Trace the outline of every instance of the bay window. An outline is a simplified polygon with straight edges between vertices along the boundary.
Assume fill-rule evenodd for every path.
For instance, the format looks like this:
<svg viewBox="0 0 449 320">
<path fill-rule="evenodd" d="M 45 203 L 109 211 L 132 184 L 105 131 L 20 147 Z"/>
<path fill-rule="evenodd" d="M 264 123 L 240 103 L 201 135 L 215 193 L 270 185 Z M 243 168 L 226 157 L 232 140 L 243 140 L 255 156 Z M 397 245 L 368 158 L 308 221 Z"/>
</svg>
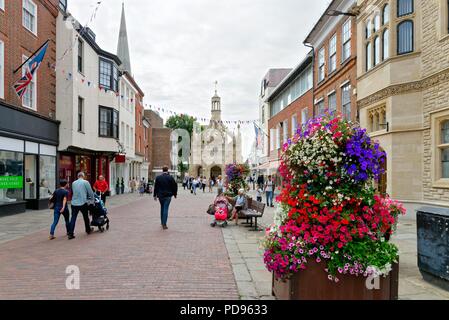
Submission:
<svg viewBox="0 0 449 320">
<path fill-rule="evenodd" d="M 99 106 L 99 136 L 101 137 L 118 139 L 119 129 L 118 131 L 119 119 L 119 114 L 117 110 L 111 108 Z"/>
</svg>

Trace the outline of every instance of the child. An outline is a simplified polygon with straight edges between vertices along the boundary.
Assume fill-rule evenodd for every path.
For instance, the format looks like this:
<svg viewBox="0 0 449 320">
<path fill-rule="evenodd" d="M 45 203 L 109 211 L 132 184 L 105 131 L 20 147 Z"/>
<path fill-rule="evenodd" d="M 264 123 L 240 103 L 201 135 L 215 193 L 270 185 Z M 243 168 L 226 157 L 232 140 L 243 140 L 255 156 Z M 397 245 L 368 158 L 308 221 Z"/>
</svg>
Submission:
<svg viewBox="0 0 449 320">
<path fill-rule="evenodd" d="M 263 189 L 262 189 L 260 185 L 259 184 L 257 191 L 257 200 L 258 202 L 262 202 Z"/>
</svg>

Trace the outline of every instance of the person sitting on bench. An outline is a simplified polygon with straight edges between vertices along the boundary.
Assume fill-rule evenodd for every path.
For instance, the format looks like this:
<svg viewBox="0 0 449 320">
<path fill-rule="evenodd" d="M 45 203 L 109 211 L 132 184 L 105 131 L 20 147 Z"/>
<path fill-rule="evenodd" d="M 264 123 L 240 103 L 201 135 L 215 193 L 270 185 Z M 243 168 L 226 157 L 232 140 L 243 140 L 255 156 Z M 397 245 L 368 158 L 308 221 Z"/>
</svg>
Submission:
<svg viewBox="0 0 449 320">
<path fill-rule="evenodd" d="M 244 189 L 240 189 L 236 198 L 235 196 L 235 207 L 233 213 L 230 220 L 232 221 L 234 218 L 236 221 L 236 225 L 238 225 L 239 213 L 241 210 L 245 209 L 246 205 L 247 205 L 247 201 Z"/>
</svg>

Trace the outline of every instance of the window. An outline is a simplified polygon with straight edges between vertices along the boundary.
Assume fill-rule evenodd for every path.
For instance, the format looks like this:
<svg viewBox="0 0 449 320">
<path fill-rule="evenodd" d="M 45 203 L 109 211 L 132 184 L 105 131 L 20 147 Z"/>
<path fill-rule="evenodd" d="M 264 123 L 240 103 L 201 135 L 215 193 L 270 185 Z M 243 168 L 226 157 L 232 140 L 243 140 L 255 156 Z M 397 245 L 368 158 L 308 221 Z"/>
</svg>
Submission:
<svg viewBox="0 0 449 320">
<path fill-rule="evenodd" d="M 297 115 L 293 115 L 295 116 L 292 116 L 292 137 L 293 135 L 294 137 L 297 132 L 298 128 L 298 124 Z"/>
<path fill-rule="evenodd" d="M 370 43 L 369 42 L 366 46 L 366 71 L 369 71 L 372 67 L 372 44 Z"/>
<path fill-rule="evenodd" d="M 374 32 L 375 32 L 379 31 L 381 23 L 380 19 L 380 15 L 378 14 L 376 14 L 373 21 L 374 21 Z"/>
<path fill-rule="evenodd" d="M 104 107 L 100 106 L 99 109 L 99 137 L 114 138 L 118 139 L 118 131 L 119 115 L 118 111 L 111 108 Z"/>
<path fill-rule="evenodd" d="M 22 22 L 23 26 L 34 34 L 37 35 L 37 7 L 35 3 L 33 1 L 29 0 L 23 0 L 22 5 Z"/>
<path fill-rule="evenodd" d="M 288 126 L 288 122 L 289 121 L 285 120 L 282 125 L 283 129 L 283 144 L 287 143 L 289 137 L 288 136 L 288 131 L 289 133 Z"/>
<path fill-rule="evenodd" d="M 308 109 L 306 108 L 304 108 L 301 113 L 301 121 L 302 125 L 303 125 L 307 124 L 308 118 Z"/>
<path fill-rule="evenodd" d="M 366 39 L 370 38 L 370 37 L 372 34 L 372 29 L 371 20 L 368 20 L 366 24 L 366 28 L 365 33 Z"/>
<path fill-rule="evenodd" d="M 369 110 L 368 114 L 369 114 L 368 128 L 370 132 L 374 132 L 386 129 L 387 124 L 386 115 L 386 106 L 382 106 Z"/>
<path fill-rule="evenodd" d="M 320 82 L 324 80 L 325 74 L 325 49 L 324 47 L 319 50 L 318 59 L 318 68 L 319 66 L 318 75 L 318 82 Z"/>
<path fill-rule="evenodd" d="M 316 116 L 320 116 L 324 114 L 325 112 L 324 99 L 321 100 L 321 101 L 317 103 L 315 107 L 316 112 Z"/>
<path fill-rule="evenodd" d="M 376 36 L 375 40 L 374 38 L 374 51 L 373 49 L 374 55 L 374 66 L 378 65 L 380 62 L 381 55 L 380 54 L 380 40 L 379 36 Z"/>
<path fill-rule="evenodd" d="M 118 90 L 118 71 L 115 65 L 111 61 L 103 59 L 100 59 L 99 66 L 99 82 L 100 84 L 103 88 L 117 92 Z"/>
<path fill-rule="evenodd" d="M 336 98 L 336 94 L 335 92 L 331 94 L 328 97 L 329 112 L 332 113 L 337 111 L 337 103 Z"/>
<path fill-rule="evenodd" d="M 83 73 L 84 69 L 83 70 L 83 66 L 84 48 L 84 44 L 82 40 L 78 39 L 78 72 Z"/>
<path fill-rule="evenodd" d="M 389 23 L 390 19 L 390 9 L 388 4 L 387 4 L 383 7 L 382 18 L 382 24 L 385 25 Z"/>
<path fill-rule="evenodd" d="M 414 33 L 413 29 L 414 25 L 412 20 L 407 20 L 400 23 L 397 28 L 398 40 L 397 46 L 398 45 L 397 51 L 398 55 L 409 53 L 413 52 L 414 48 Z"/>
<path fill-rule="evenodd" d="M 280 149 L 281 147 L 281 141 L 280 137 L 281 139 L 280 132 L 280 125 L 278 125 L 276 129 L 276 149 Z"/>
<path fill-rule="evenodd" d="M 445 179 L 449 179 L 449 121 L 446 121 L 442 123 L 441 130 L 441 139 L 439 148 L 441 153 L 441 178 Z"/>
<path fill-rule="evenodd" d="M 351 92 L 351 86 L 350 84 L 346 84 L 341 88 L 342 90 L 342 114 L 345 120 L 351 120 L 351 95 L 350 90 Z"/>
<path fill-rule="evenodd" d="M 397 16 L 400 17 L 411 14 L 414 12 L 414 5 L 413 0 L 397 0 Z"/>
<path fill-rule="evenodd" d="M 28 86 L 24 95 L 23 96 L 22 101 L 22 105 L 25 107 L 35 110 L 37 110 L 37 106 L 36 102 L 37 96 L 37 73 L 34 73 L 32 80 Z M 22 68 L 22 76 L 24 76 L 28 67 L 28 63 L 26 63 Z M 27 60 L 29 58 L 24 56 L 23 55 L 22 60 L 23 62 Z"/>
<path fill-rule="evenodd" d="M 347 60 L 351 55 L 351 20 L 348 20 L 343 26 L 343 34 L 342 39 L 343 45 L 342 60 L 343 62 Z"/>
<path fill-rule="evenodd" d="M 329 45 L 329 73 L 331 73 L 336 70 L 336 65 L 337 59 L 336 55 L 337 47 L 337 38 L 335 34 L 331 39 Z"/>
<path fill-rule="evenodd" d="M 78 97 L 78 132 L 84 132 L 84 99 L 80 97 Z"/>
<path fill-rule="evenodd" d="M 49 199 L 52 195 L 56 188 L 56 156 L 46 156 L 40 155 L 39 160 L 39 175 L 41 180 L 40 183 L 40 189 L 39 193 L 40 199 Z"/>
<path fill-rule="evenodd" d="M 23 182 L 21 183 L 23 180 L 24 158 L 23 153 L 19 152 L 0 151 L 0 177 L 2 177 L 2 181 L 0 187 L 0 205 L 23 200 Z M 37 181 L 32 181 L 35 183 Z"/>
<path fill-rule="evenodd" d="M 5 86 L 4 75 L 4 44 L 1 40 L 0 43 L 0 98 L 3 99 L 4 99 L 4 90 Z"/>
<path fill-rule="evenodd" d="M 389 29 L 385 29 L 383 33 L 382 39 L 383 43 L 383 60 L 385 60 L 389 58 Z"/>
</svg>

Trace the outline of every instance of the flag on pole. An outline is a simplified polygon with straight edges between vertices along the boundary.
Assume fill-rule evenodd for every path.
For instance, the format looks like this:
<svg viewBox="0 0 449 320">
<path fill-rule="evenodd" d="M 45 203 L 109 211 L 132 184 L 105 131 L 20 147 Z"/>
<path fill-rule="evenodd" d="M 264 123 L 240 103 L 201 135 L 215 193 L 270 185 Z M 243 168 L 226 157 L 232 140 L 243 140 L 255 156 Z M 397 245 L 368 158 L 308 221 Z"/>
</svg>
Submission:
<svg viewBox="0 0 449 320">
<path fill-rule="evenodd" d="M 18 96 L 22 99 L 25 94 L 28 87 L 32 81 L 33 77 L 35 73 L 39 68 L 43 60 L 47 50 L 49 42 L 47 42 L 25 65 L 25 69 L 23 77 L 19 80 L 13 85 L 15 91 Z"/>
<path fill-rule="evenodd" d="M 254 122 L 255 133 L 256 135 L 256 148 L 259 149 L 260 149 L 262 145 L 262 141 L 261 132 L 260 130 Z"/>
</svg>

